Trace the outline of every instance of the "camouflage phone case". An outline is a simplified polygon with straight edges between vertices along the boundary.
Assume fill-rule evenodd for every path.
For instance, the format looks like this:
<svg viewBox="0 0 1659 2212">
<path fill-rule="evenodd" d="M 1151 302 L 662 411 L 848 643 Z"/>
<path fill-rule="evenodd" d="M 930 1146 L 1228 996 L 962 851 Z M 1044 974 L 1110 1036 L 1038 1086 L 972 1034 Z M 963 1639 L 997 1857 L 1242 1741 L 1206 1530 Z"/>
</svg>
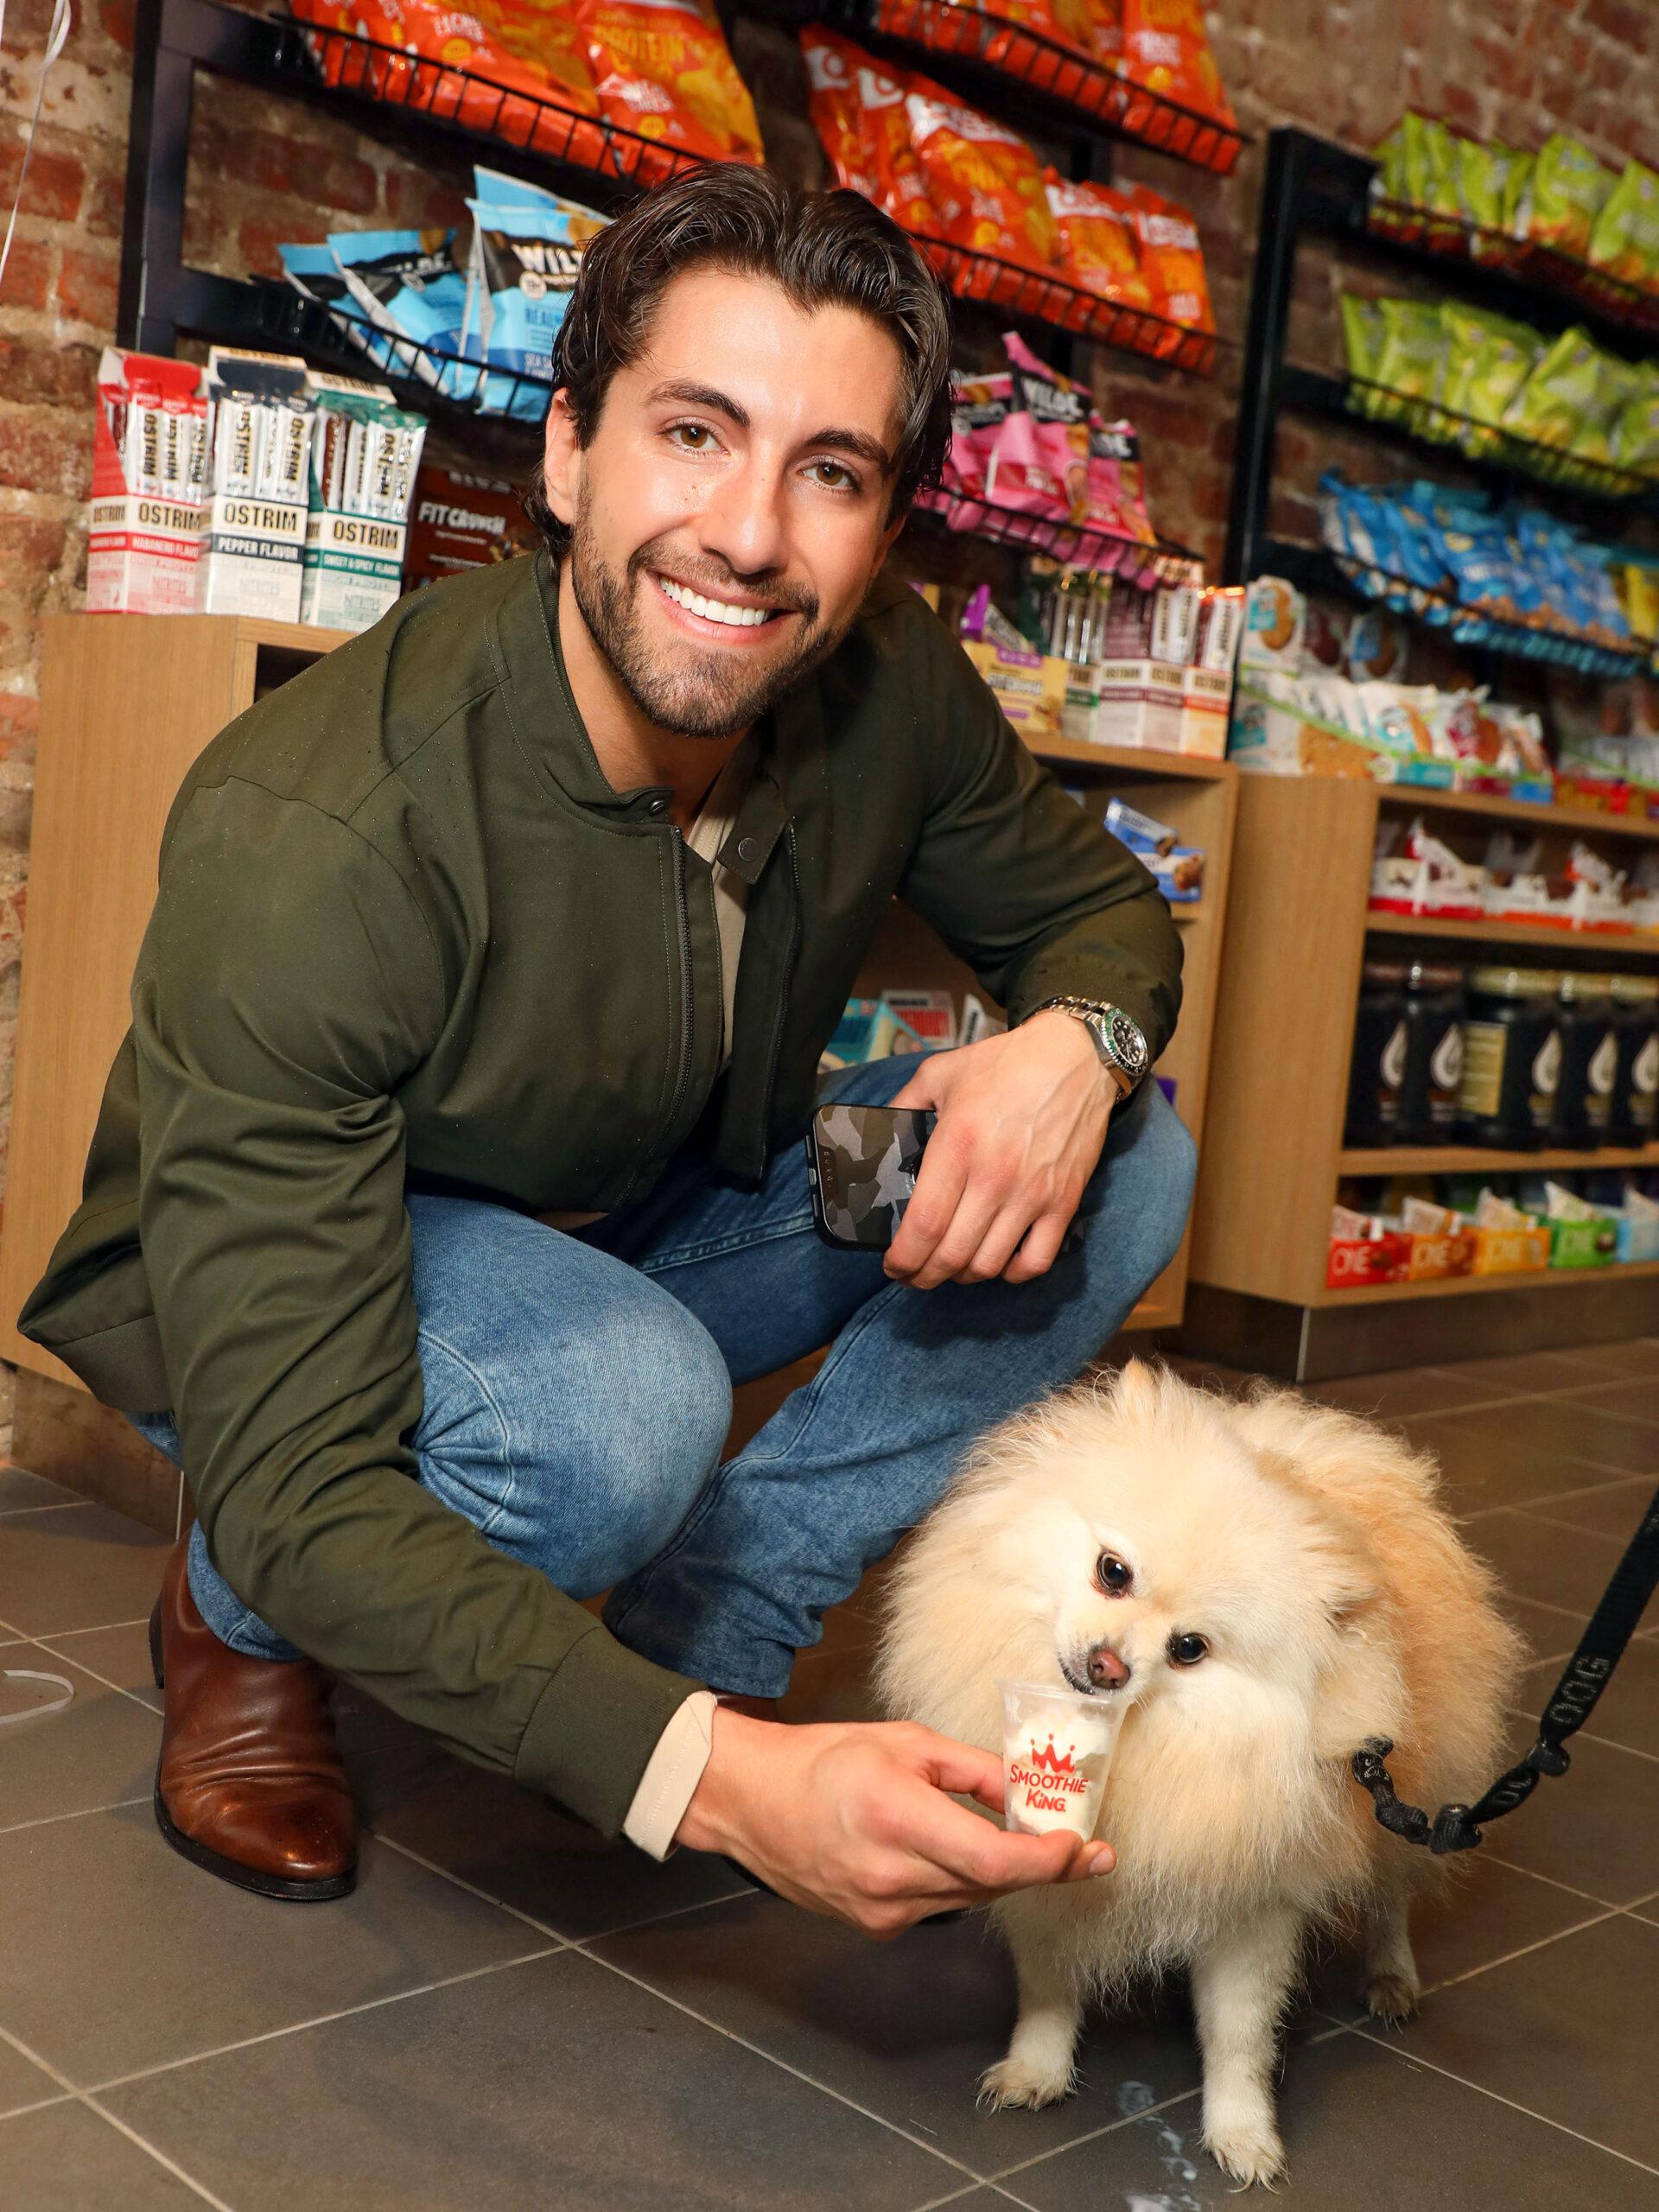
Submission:
<svg viewBox="0 0 1659 2212">
<path fill-rule="evenodd" d="M 885 1249 L 892 1243 L 912 1192 L 924 1148 L 937 1118 L 931 1110 L 833 1103 L 820 1107 L 812 1116 L 806 1143 L 816 1223 L 824 1240 L 841 1249 Z"/>
</svg>

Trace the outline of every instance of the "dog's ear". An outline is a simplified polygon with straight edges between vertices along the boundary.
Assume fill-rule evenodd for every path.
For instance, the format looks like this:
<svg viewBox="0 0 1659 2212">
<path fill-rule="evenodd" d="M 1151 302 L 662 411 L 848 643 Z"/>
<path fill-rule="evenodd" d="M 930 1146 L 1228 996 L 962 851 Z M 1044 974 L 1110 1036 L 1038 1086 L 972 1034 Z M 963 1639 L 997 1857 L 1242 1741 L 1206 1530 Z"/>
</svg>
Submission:
<svg viewBox="0 0 1659 2212">
<path fill-rule="evenodd" d="M 1133 1421 L 1149 1421 L 1158 1410 L 1159 1388 L 1157 1376 L 1147 1363 L 1131 1357 L 1117 1373 L 1114 1391 L 1116 1408 L 1122 1418 Z"/>
</svg>

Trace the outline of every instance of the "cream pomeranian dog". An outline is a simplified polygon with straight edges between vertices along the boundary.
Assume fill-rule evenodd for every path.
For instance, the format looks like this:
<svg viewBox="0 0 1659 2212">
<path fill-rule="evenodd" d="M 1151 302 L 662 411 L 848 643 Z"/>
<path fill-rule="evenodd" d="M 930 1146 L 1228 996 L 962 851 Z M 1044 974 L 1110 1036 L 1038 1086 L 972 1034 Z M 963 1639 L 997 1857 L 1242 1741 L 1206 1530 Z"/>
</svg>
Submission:
<svg viewBox="0 0 1659 2212">
<path fill-rule="evenodd" d="M 1020 2009 L 1007 2056 L 985 2075 L 981 2094 L 995 2105 L 1041 2107 L 1069 2093 L 1084 2004 L 1172 1967 L 1189 1969 L 1203 2061 L 1205 2144 L 1241 2183 L 1272 2181 L 1285 2164 L 1272 2090 L 1277 2026 L 1297 1980 L 1302 1939 L 1314 1927 L 1353 1920 L 1363 1933 L 1363 1991 L 1373 2015 L 1393 2023 L 1411 2014 L 1420 1989 L 1407 1926 L 1412 1892 L 1446 1866 L 1382 1829 L 1348 1763 L 1368 1737 L 1392 1738 L 1391 1770 L 1402 1797 L 1422 1807 L 1474 1800 L 1499 1769 L 1504 1699 L 1521 1663 L 1521 1641 L 1496 1611 L 1491 1576 L 1463 1547 L 1437 1501 L 1433 1465 L 1373 1425 L 1277 1390 L 1232 1403 L 1132 1361 L 1116 1376 L 1054 1395 L 983 1438 L 894 1571 L 877 1678 L 885 1708 L 989 1750 L 1002 1747 L 999 1676 L 1121 1700 L 1126 1707 L 1096 1832 L 1116 1847 L 1116 1871 L 1103 1879 L 1017 1892 L 990 1908 L 1015 1955 Z"/>
</svg>

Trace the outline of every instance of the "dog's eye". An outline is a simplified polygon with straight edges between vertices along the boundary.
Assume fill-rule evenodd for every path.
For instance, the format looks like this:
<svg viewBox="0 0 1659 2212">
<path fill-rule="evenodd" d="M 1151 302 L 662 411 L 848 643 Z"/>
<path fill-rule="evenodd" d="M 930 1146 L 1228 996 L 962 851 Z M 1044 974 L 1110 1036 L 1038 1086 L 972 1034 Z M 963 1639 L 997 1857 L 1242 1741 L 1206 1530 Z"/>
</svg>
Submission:
<svg viewBox="0 0 1659 2212">
<path fill-rule="evenodd" d="M 1185 1633 L 1171 1637 L 1167 1647 L 1167 1654 L 1172 1663 L 1185 1667 L 1195 1666 L 1207 1656 L 1210 1647 L 1206 1639 L 1197 1633 Z"/>
<path fill-rule="evenodd" d="M 1127 1594 L 1132 1586 L 1133 1575 L 1131 1568 L 1114 1554 L 1103 1553 L 1096 1563 L 1096 1580 L 1102 1590 L 1107 1594 L 1116 1596 Z"/>
</svg>

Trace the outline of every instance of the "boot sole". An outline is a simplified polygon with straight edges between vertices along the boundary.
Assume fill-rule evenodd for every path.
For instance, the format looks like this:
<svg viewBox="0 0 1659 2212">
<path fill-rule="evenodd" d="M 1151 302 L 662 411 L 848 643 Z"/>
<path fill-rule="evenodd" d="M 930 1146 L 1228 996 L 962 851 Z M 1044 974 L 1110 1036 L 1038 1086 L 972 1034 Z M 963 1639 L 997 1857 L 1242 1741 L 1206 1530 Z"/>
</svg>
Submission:
<svg viewBox="0 0 1659 2212">
<path fill-rule="evenodd" d="M 264 1874 L 216 1852 L 189 1837 L 175 1824 L 162 1797 L 159 1766 L 153 1796 L 154 1815 L 164 1841 L 193 1866 L 246 1891 L 277 1901 L 307 1903 L 332 1901 L 350 1895 L 356 1886 L 357 1869 L 354 1865 L 339 1875 L 302 1879 Z M 158 1688 L 165 1688 L 159 1602 L 149 1624 L 153 1675 Z"/>
</svg>

